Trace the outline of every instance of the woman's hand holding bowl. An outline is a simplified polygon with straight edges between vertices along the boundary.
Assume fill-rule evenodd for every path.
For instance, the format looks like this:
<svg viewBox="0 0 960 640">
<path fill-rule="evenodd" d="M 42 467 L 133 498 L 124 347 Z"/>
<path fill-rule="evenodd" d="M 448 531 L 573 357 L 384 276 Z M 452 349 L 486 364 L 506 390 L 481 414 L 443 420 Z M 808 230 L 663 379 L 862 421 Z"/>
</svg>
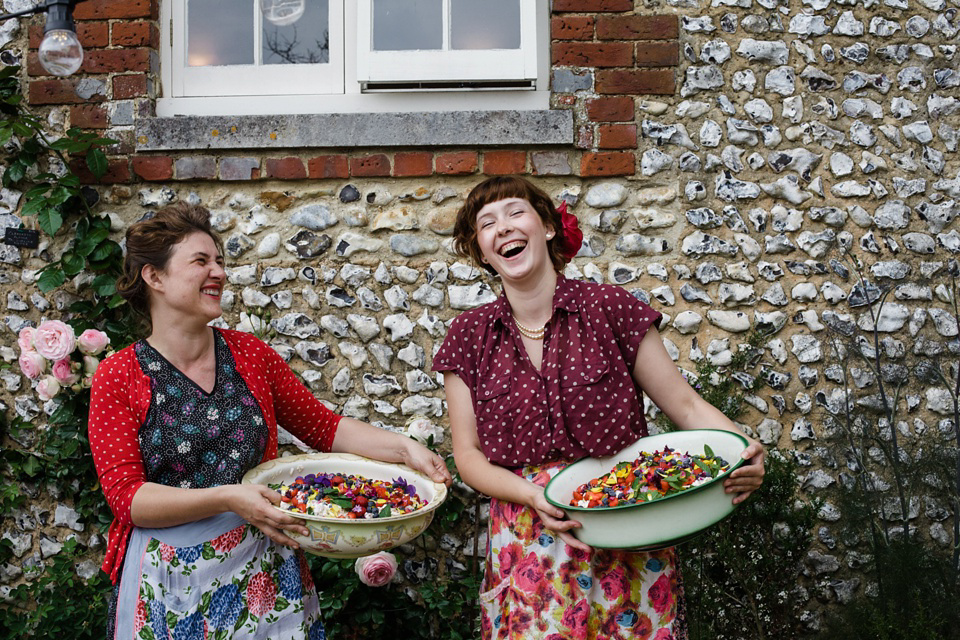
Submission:
<svg viewBox="0 0 960 640">
<path fill-rule="evenodd" d="M 296 549 L 300 547 L 295 541 L 285 534 L 284 530 L 295 532 L 308 537 L 309 532 L 301 521 L 274 508 L 280 505 L 280 493 L 266 486 L 251 484 L 226 485 L 225 503 L 229 509 L 260 530 L 275 543 Z"/>
<path fill-rule="evenodd" d="M 740 456 L 749 462 L 733 471 L 724 482 L 725 493 L 738 494 L 733 500 L 733 504 L 739 504 L 747 499 L 762 484 L 765 471 L 764 465 L 765 457 L 765 449 L 759 442 L 749 439 L 750 443 Z"/>
<path fill-rule="evenodd" d="M 570 546 L 583 551 L 590 552 L 592 548 L 574 537 L 570 530 L 581 526 L 579 522 L 565 518 L 566 514 L 560 509 L 550 504 L 545 497 L 543 488 L 531 483 L 534 490 L 529 506 L 533 508 L 542 521 L 545 528 L 557 534 L 560 539 Z"/>
</svg>

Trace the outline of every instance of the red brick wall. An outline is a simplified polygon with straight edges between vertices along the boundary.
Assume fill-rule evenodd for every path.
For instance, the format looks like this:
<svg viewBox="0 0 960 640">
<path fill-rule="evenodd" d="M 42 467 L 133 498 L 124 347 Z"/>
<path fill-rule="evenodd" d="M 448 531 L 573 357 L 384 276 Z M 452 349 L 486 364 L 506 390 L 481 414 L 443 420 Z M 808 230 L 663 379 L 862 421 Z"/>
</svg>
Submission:
<svg viewBox="0 0 960 640">
<path fill-rule="evenodd" d="M 639 162 L 636 154 L 638 127 L 635 102 L 638 96 L 674 94 L 679 60 L 678 19 L 673 15 L 649 15 L 639 0 L 553 0 L 551 20 L 551 55 L 553 71 L 562 70 L 591 78 L 591 86 L 568 93 L 553 92 L 552 107 L 574 111 L 574 142 L 569 148 L 443 149 L 359 150 L 343 154 L 292 149 L 279 152 L 231 151 L 211 156 L 188 152 L 172 154 L 133 154 L 134 140 L 129 126 L 111 131 L 110 102 L 133 99 L 138 114 L 152 114 L 152 89 L 157 83 L 159 0 L 88 0 L 76 6 L 74 16 L 86 57 L 79 73 L 71 78 L 50 77 L 39 65 L 36 51 L 42 36 L 43 16 L 35 18 L 29 32 L 27 71 L 29 77 L 28 100 L 33 105 L 69 105 L 70 125 L 117 138 L 122 142 L 110 149 L 110 170 L 103 182 L 164 181 L 183 179 L 256 179 L 289 180 L 361 177 L 415 177 L 445 175 L 536 173 L 538 167 L 555 167 L 558 154 L 567 160 L 551 171 L 562 173 L 568 163 L 571 173 L 586 177 L 633 175 Z M 254 165 L 247 177 L 245 169 L 238 174 L 234 167 Z M 181 159 L 190 170 L 177 171 L 177 159 Z M 538 162 L 538 153 L 552 162 Z M 231 167 L 220 176 L 222 166 Z"/>
</svg>

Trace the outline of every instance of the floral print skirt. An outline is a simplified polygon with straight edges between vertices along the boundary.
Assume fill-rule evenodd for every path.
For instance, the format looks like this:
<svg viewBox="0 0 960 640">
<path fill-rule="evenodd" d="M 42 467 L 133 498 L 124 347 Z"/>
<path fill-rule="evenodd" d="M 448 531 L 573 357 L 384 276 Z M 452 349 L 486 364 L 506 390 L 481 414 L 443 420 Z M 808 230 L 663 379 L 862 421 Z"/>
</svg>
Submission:
<svg viewBox="0 0 960 640">
<path fill-rule="evenodd" d="M 234 639 L 325 640 L 316 590 L 303 553 L 274 544 L 257 528 L 248 524 L 234 514 L 224 514 L 194 523 L 163 529 L 135 529 L 128 546 L 118 600 L 115 638 L 127 640 L 219 640 Z"/>
<path fill-rule="evenodd" d="M 600 549 L 587 553 L 569 547 L 544 526 L 532 509 L 514 503 L 493 499 L 491 503 L 489 536 L 483 588 L 480 597 L 482 607 L 481 634 L 483 639 L 566 640 L 606 640 L 623 639 L 686 640 L 687 634 L 683 611 L 683 592 L 674 548 L 648 552 L 629 552 Z M 569 463 L 557 462 L 523 468 L 515 473 L 542 487 Z"/>
</svg>

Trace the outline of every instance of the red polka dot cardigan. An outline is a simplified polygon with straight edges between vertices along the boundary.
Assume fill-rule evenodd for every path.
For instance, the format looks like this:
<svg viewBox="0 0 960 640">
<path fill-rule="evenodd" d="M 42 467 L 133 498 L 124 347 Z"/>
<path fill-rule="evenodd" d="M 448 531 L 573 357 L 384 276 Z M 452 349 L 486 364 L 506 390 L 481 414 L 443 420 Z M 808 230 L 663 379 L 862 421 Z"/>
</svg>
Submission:
<svg viewBox="0 0 960 640">
<path fill-rule="evenodd" d="M 116 584 L 132 527 L 131 510 L 133 496 L 146 480 L 138 439 L 138 432 L 146 417 L 151 401 L 150 379 L 140 368 L 133 347 L 129 346 L 104 360 L 97 369 L 92 386 L 89 419 L 89 439 L 99 480 L 115 519 L 110 527 L 106 555 L 102 568 Z M 277 424 L 281 425 L 317 451 L 330 451 L 340 418 L 310 393 L 276 351 L 251 334 L 230 330 L 220 330 L 234 358 L 238 371 L 257 401 L 269 428 L 269 435 L 263 461 L 277 458 Z"/>
</svg>

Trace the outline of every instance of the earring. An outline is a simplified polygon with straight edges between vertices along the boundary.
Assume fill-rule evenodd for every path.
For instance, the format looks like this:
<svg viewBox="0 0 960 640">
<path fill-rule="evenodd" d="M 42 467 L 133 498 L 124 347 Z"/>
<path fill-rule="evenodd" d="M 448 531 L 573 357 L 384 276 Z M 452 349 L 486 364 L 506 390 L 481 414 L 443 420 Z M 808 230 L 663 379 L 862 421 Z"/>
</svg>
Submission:
<svg viewBox="0 0 960 640">
<path fill-rule="evenodd" d="M 552 232 L 547 232 L 546 234 L 546 238 L 549 240 L 553 238 L 554 237 L 554 233 Z"/>
</svg>

